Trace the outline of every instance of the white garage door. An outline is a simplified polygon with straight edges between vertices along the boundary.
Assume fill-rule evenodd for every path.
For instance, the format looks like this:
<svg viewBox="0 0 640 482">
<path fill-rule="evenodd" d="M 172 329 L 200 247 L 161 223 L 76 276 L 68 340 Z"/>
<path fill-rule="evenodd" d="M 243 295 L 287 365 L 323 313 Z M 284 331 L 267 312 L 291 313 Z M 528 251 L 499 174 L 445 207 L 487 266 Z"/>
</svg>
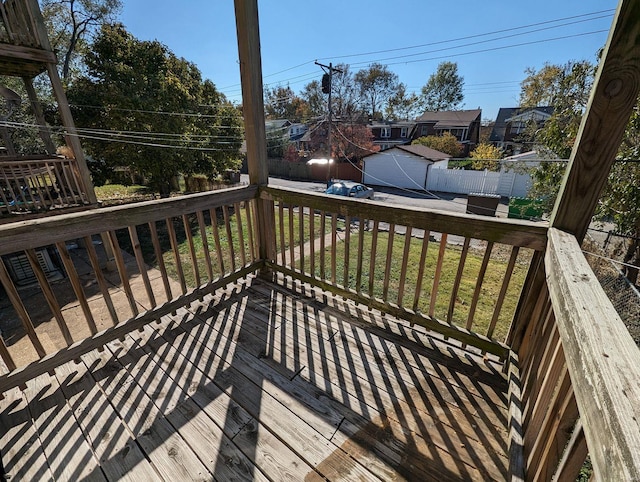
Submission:
<svg viewBox="0 0 640 482">
<path fill-rule="evenodd" d="M 413 157 L 404 153 L 393 155 L 385 154 L 371 156 L 364 161 L 364 184 L 397 187 L 412 189 L 425 189 L 427 172 L 429 163 L 423 159 Z"/>
</svg>

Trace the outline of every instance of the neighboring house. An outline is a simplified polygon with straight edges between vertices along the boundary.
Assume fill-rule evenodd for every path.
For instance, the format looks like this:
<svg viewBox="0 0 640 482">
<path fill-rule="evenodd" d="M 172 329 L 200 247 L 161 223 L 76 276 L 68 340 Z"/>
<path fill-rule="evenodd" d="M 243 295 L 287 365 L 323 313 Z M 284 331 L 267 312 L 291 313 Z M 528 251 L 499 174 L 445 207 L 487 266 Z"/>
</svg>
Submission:
<svg viewBox="0 0 640 482">
<path fill-rule="evenodd" d="M 509 155 L 514 155 L 529 151 L 532 147 L 528 139 L 537 129 L 541 128 L 544 124 L 551 116 L 553 112 L 553 107 L 549 106 L 542 106 L 542 107 L 520 108 L 522 107 L 508 108 L 500 108 L 491 134 L 488 141 Z"/>
<path fill-rule="evenodd" d="M 411 140 L 411 134 L 415 126 L 415 122 L 411 121 L 391 121 L 389 122 L 376 122 L 368 125 L 374 136 L 374 144 L 380 146 L 380 150 L 382 151 L 398 145 L 410 144 Z"/>
<path fill-rule="evenodd" d="M 432 168 L 446 168 L 450 155 L 421 145 L 399 145 L 380 152 L 373 153 L 363 158 L 363 183 L 365 184 L 422 190 L 426 188 L 428 175 Z"/>
<path fill-rule="evenodd" d="M 474 110 L 426 112 L 421 116 L 416 119 L 415 126 L 411 135 L 411 140 L 427 136 L 439 136 L 448 132 L 455 136 L 458 141 L 463 145 L 463 156 L 467 156 L 475 147 L 479 142 L 480 137 L 481 115 L 481 109 Z"/>
</svg>

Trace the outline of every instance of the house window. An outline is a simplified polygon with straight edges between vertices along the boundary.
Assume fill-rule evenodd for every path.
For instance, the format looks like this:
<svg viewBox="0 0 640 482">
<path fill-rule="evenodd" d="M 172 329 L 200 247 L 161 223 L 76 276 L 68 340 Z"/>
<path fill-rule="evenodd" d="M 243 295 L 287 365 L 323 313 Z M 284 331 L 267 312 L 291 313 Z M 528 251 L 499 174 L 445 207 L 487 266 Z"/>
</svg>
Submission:
<svg viewBox="0 0 640 482">
<path fill-rule="evenodd" d="M 428 135 L 428 126 L 424 125 L 421 128 L 421 135 L 424 136 Z"/>
<path fill-rule="evenodd" d="M 391 129 L 388 127 L 382 127 L 381 130 L 381 137 L 383 138 L 387 138 L 391 137 Z"/>
<path fill-rule="evenodd" d="M 406 138 L 408 135 L 408 128 L 406 127 L 402 127 L 401 129 L 401 133 L 400 137 L 402 138 Z"/>
</svg>

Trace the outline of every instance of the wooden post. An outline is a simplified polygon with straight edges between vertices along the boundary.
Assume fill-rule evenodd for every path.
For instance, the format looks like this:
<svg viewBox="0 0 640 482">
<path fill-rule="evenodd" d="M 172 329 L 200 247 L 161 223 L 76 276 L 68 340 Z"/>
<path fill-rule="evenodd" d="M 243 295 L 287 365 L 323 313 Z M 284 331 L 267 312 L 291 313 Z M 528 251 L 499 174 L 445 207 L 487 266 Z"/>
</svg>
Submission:
<svg viewBox="0 0 640 482">
<path fill-rule="evenodd" d="M 235 10 L 243 103 L 243 109 L 248 166 L 250 183 L 265 187 L 268 183 L 268 174 L 262 76 L 257 0 L 235 0 Z M 274 259 L 271 240 L 274 230 L 274 216 L 273 207 L 265 200 L 257 197 L 258 237 L 259 259 Z"/>
<path fill-rule="evenodd" d="M 618 151 L 629 117 L 637 100 L 640 87 L 640 4 L 637 0 L 621 0 L 618 7 L 596 77 L 595 85 L 572 152 L 568 168 L 561 187 L 551 219 L 551 226 L 573 234 L 581 243 L 592 218 L 599 196 Z"/>
<path fill-rule="evenodd" d="M 39 125 L 39 134 L 44 143 L 48 153 L 52 156 L 56 154 L 56 149 L 51 137 L 51 133 L 45 120 L 44 115 L 35 90 L 32 79 L 28 77 L 22 77 L 26 90 L 30 100 L 35 117 Z"/>
</svg>

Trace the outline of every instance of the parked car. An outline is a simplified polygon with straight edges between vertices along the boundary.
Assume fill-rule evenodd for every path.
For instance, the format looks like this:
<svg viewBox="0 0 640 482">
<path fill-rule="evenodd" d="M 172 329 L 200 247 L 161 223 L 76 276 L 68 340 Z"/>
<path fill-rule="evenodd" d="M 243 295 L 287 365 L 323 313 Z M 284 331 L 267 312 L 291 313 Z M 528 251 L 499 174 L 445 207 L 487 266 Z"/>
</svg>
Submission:
<svg viewBox="0 0 640 482">
<path fill-rule="evenodd" d="M 325 194 L 328 194 L 367 199 L 374 199 L 374 190 L 362 184 L 350 181 L 335 181 L 325 190 Z"/>
</svg>

